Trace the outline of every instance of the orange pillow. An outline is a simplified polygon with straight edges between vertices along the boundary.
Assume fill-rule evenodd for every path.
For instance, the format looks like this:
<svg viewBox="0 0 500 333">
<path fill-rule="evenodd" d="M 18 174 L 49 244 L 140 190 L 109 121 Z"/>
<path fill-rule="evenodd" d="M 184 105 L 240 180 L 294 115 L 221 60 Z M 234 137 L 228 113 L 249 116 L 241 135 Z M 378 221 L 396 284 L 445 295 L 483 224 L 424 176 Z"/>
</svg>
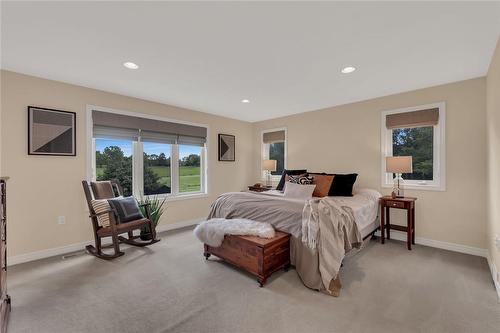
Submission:
<svg viewBox="0 0 500 333">
<path fill-rule="evenodd" d="M 334 175 L 326 175 L 314 174 L 310 174 L 313 178 L 313 182 L 316 186 L 315 191 L 314 189 L 313 196 L 316 197 L 324 197 L 328 195 L 331 185 L 333 181 Z"/>
</svg>

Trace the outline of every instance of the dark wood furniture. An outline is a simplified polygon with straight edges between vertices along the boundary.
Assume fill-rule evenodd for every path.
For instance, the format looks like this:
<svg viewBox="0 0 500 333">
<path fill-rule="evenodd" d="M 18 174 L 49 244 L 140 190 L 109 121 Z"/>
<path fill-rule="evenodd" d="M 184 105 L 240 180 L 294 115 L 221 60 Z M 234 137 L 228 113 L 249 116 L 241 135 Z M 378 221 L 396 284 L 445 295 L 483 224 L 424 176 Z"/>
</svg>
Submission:
<svg viewBox="0 0 500 333">
<path fill-rule="evenodd" d="M 8 318 L 11 310 L 11 300 L 9 295 L 7 295 L 7 256 L 6 237 L 7 239 L 6 230 L 7 232 L 6 225 L 7 222 L 6 217 L 6 185 L 7 177 L 0 177 L 0 248 L 0 332 L 4 333 L 7 329 Z"/>
<path fill-rule="evenodd" d="M 272 187 L 268 187 L 264 185 L 260 186 L 252 185 L 247 187 L 249 191 L 260 192 L 268 191 L 272 189 Z"/>
<path fill-rule="evenodd" d="M 261 288 L 264 285 L 269 276 L 282 268 L 286 270 L 290 267 L 290 234 L 278 231 L 276 231 L 276 236 L 271 239 L 260 238 L 255 236 L 226 235 L 221 247 L 212 247 L 204 244 L 204 256 L 208 259 L 212 254 L 239 268 L 244 270 L 256 276 Z"/>
<path fill-rule="evenodd" d="M 385 230 L 387 233 L 387 239 L 390 239 L 390 229 L 395 230 L 402 231 L 407 233 L 407 246 L 408 250 L 411 250 L 411 245 L 415 243 L 415 201 L 418 199 L 413 197 L 393 198 L 390 196 L 384 196 L 380 198 L 381 216 L 381 223 L 380 227 L 381 233 L 381 243 L 384 244 L 385 236 Z M 407 227 L 396 225 L 390 223 L 390 208 L 403 209 L 407 211 Z"/>
<path fill-rule="evenodd" d="M 145 207 L 146 217 L 141 219 L 121 224 L 117 223 L 114 210 L 110 208 L 109 210 L 97 214 L 92 205 L 92 200 L 108 199 L 122 195 L 122 190 L 120 185 L 114 181 L 101 181 L 88 183 L 87 181 L 82 181 L 82 183 L 88 206 L 93 227 L 95 242 L 95 247 L 91 245 L 86 246 L 86 250 L 91 254 L 99 258 L 109 260 L 123 255 L 125 253 L 120 251 L 119 243 L 125 243 L 130 245 L 142 247 L 153 244 L 159 241 L 156 237 L 156 233 L 153 225 L 150 219 L 149 204 L 140 205 Z M 134 236 L 132 231 L 140 229 L 148 226 L 152 232 L 152 239 L 146 242 L 137 240 L 140 236 Z M 103 252 L 102 238 L 111 237 L 114 250 L 114 254 L 107 254 Z M 98 216 L 108 213 L 110 221 L 110 226 L 103 226 L 99 224 Z M 128 233 L 128 239 L 119 235 Z"/>
</svg>

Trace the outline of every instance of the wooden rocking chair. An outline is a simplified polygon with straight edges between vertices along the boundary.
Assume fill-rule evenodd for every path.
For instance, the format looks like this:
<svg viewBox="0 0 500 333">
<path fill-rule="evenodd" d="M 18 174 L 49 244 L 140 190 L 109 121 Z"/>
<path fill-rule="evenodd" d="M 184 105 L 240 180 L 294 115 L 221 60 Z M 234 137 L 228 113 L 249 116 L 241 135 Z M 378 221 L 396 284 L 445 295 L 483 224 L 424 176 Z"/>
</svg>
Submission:
<svg viewBox="0 0 500 333">
<path fill-rule="evenodd" d="M 88 183 L 87 181 L 82 181 L 83 186 L 88 206 L 93 227 L 95 242 L 95 247 L 91 245 L 86 246 L 86 250 L 91 254 L 99 258 L 107 260 L 113 259 L 125 254 L 120 251 L 119 244 L 123 242 L 130 245 L 142 247 L 153 244 L 159 241 L 156 237 L 156 233 L 153 225 L 150 219 L 149 204 L 142 204 L 146 213 L 146 217 L 136 220 L 121 224 L 117 223 L 114 209 L 110 209 L 104 212 L 96 213 L 92 205 L 92 200 L 107 199 L 113 198 L 122 195 L 122 190 L 120 185 L 114 181 L 101 181 Z M 152 237 L 151 241 L 137 241 L 139 236 L 133 236 L 133 231 L 144 227 L 148 226 L 151 231 Z M 102 251 L 103 246 L 100 240 L 105 237 L 112 237 L 112 244 L 108 247 L 112 246 L 114 249 L 114 254 L 107 254 Z M 98 216 L 109 213 L 110 226 L 104 226 L 100 225 Z M 128 233 L 128 238 L 119 235 Z"/>
</svg>

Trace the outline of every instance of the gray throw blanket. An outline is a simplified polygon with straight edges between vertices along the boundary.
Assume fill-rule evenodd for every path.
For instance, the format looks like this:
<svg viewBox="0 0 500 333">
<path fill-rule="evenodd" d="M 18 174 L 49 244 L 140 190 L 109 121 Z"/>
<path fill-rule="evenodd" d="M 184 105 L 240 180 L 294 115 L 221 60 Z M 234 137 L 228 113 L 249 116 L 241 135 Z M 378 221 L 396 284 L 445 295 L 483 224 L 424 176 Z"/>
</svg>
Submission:
<svg viewBox="0 0 500 333">
<path fill-rule="evenodd" d="M 333 198 L 326 197 L 312 199 L 306 202 L 303 210 L 302 227 L 302 242 L 312 249 L 318 248 L 319 260 L 319 270 L 321 275 L 321 279 L 328 292 L 334 296 L 338 296 L 341 286 L 338 274 L 345 254 L 354 248 L 360 248 L 362 244 L 362 238 L 355 222 L 351 207 L 339 205 Z"/>
</svg>

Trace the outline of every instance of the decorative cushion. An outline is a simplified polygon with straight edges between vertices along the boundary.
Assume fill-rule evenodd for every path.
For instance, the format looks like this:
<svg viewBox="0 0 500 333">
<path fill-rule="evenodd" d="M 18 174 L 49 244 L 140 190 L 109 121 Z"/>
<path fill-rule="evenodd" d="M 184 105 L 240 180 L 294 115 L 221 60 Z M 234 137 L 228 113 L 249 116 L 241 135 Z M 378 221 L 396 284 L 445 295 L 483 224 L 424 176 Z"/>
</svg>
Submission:
<svg viewBox="0 0 500 333">
<path fill-rule="evenodd" d="M 276 190 L 280 191 L 284 191 L 283 190 L 286 180 L 286 175 L 299 175 L 307 173 L 307 171 L 306 169 L 288 170 L 285 169 L 282 174 L 281 178 L 276 188 Z"/>
<path fill-rule="evenodd" d="M 311 199 L 316 186 L 316 185 L 313 184 L 309 185 L 303 185 L 290 182 L 285 183 L 284 195 L 285 197 L 298 199 L 302 199 L 306 200 Z"/>
<path fill-rule="evenodd" d="M 284 185 L 285 187 L 286 183 L 290 181 L 290 179 L 291 175 L 287 175 L 289 174 L 285 175 L 285 181 Z M 307 173 L 305 173 L 298 175 L 293 175 L 296 177 L 302 177 L 307 175 Z M 284 191 L 284 186 L 283 189 Z"/>
<path fill-rule="evenodd" d="M 313 194 L 314 197 L 323 197 L 328 196 L 331 185 L 334 178 L 334 175 L 332 175 L 324 173 L 310 173 L 310 174 L 313 178 L 313 182 L 316 186 L 316 187 Z"/>
<path fill-rule="evenodd" d="M 119 223 L 124 223 L 144 218 L 143 214 L 141 212 L 136 199 L 131 196 L 129 197 L 119 197 L 111 199 L 108 199 L 109 204 L 115 211 L 117 215 Z"/>
<path fill-rule="evenodd" d="M 295 184 L 308 185 L 313 184 L 313 177 L 307 174 L 303 174 L 301 175 L 296 175 L 298 176 L 291 175 L 287 175 L 288 179 L 288 182 L 295 183 Z"/>
<path fill-rule="evenodd" d="M 96 214 L 98 214 L 109 210 L 110 206 L 107 199 L 100 199 L 98 200 L 92 200 L 91 203 L 93 209 Z M 109 226 L 110 222 L 109 213 L 108 214 L 104 214 L 97 216 L 97 220 L 98 220 L 100 226 L 105 227 Z"/>
<path fill-rule="evenodd" d="M 353 191 L 353 186 L 357 178 L 358 174 L 356 172 L 351 174 L 335 174 L 332 184 L 328 193 L 329 196 L 353 196 L 352 189 Z"/>
</svg>

